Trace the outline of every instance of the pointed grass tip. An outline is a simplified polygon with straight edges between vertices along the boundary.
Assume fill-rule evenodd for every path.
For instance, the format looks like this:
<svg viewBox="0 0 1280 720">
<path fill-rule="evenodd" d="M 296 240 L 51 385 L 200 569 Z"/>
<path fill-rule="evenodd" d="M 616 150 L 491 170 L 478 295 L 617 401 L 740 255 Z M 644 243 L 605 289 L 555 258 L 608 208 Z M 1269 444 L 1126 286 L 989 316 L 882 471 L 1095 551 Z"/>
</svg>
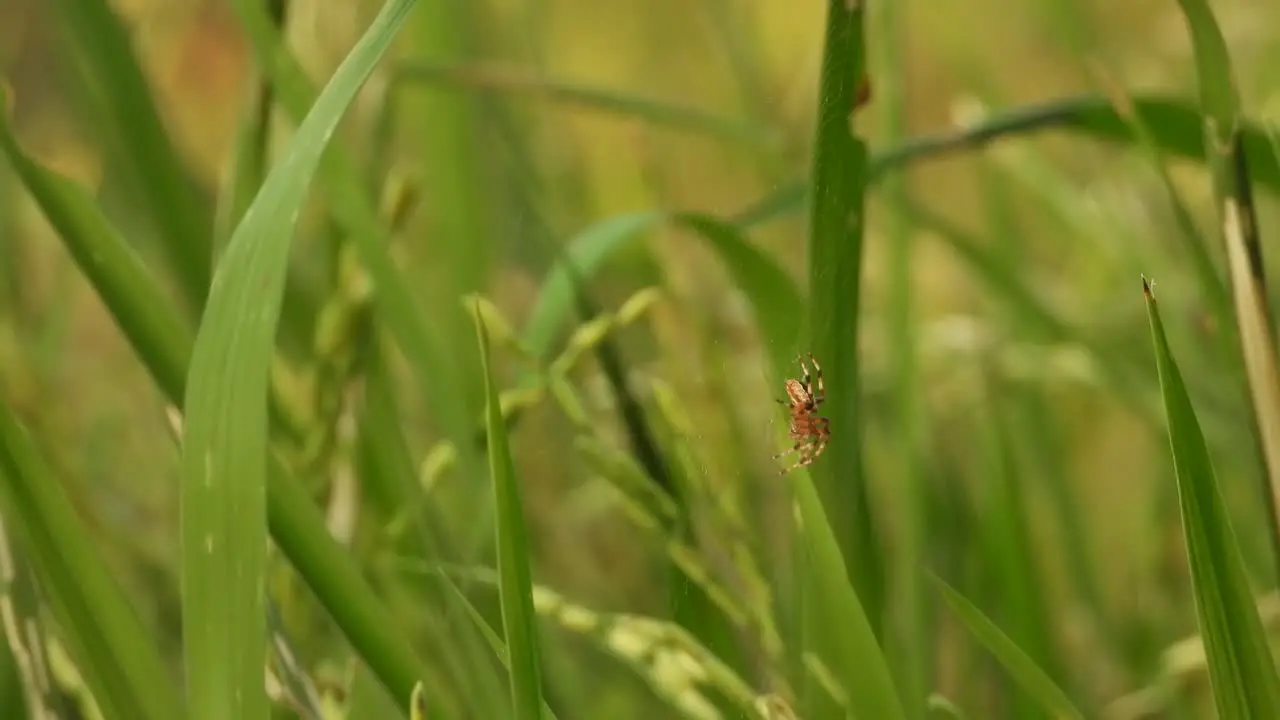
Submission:
<svg viewBox="0 0 1280 720">
<path fill-rule="evenodd" d="M 1154 295 L 1153 293 L 1155 285 L 1155 280 L 1146 278 L 1145 274 L 1141 275 L 1144 297 L 1148 300 L 1154 300 Z"/>
</svg>

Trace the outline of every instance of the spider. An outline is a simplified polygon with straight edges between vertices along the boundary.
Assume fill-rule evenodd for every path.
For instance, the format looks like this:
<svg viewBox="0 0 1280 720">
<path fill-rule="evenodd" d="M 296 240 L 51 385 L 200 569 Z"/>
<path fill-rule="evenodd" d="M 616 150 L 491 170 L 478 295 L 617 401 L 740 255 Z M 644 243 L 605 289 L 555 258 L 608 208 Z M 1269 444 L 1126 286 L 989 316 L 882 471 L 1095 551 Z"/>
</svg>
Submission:
<svg viewBox="0 0 1280 720">
<path fill-rule="evenodd" d="M 830 439 L 829 420 L 815 414 L 817 407 L 825 398 L 825 393 L 821 368 L 811 355 L 807 355 L 808 366 L 803 356 L 796 359 L 803 373 L 800 379 L 787 379 L 784 386 L 789 399 L 776 401 L 787 406 L 790 414 L 790 428 L 789 437 L 796 442 L 793 447 L 774 456 L 776 460 L 794 451 L 799 456 L 796 463 L 781 470 L 779 474 L 785 474 L 800 467 L 809 465 L 821 454 Z M 810 375 L 810 364 L 816 380 L 816 389 Z"/>
</svg>

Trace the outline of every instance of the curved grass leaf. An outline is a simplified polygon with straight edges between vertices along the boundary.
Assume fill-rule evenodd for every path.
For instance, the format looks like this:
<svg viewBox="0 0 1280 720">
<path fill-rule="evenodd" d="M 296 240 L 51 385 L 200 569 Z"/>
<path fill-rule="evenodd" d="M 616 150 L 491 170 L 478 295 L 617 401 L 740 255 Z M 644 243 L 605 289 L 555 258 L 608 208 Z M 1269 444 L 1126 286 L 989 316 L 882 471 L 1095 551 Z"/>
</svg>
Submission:
<svg viewBox="0 0 1280 720">
<path fill-rule="evenodd" d="M 488 336 L 479 307 L 476 302 L 474 318 L 485 380 L 489 462 L 497 514 L 497 545 L 500 596 L 515 717 L 524 720 L 540 720 L 542 703 L 540 669 L 529 559 L 529 549 L 518 485 L 508 446 L 507 430 L 503 418 L 499 393 L 493 382 Z"/>
<path fill-rule="evenodd" d="M 1220 718 L 1280 717 L 1280 682 L 1247 579 L 1237 540 L 1222 499 L 1206 444 L 1166 337 L 1155 299 L 1144 277 L 1143 285 L 1167 421 L 1198 621 L 1204 643 L 1212 693 Z"/>
<path fill-rule="evenodd" d="M 189 718 L 266 718 L 267 708 L 263 685 L 265 634 L 263 591 L 267 530 L 266 469 L 268 434 L 267 395 L 269 373 L 294 223 L 325 149 L 348 105 L 391 42 L 415 0 L 390 0 L 335 73 L 238 226 L 217 269 L 205 313 L 193 351 L 186 396 L 182 467 L 183 615 Z"/>
<path fill-rule="evenodd" d="M 922 136 L 874 154 L 868 166 L 868 182 L 874 184 L 885 171 L 908 164 L 978 147 L 1006 137 L 1018 137 L 1048 129 L 1061 129 L 1102 140 L 1125 144 L 1152 143 L 1164 154 L 1185 160 L 1206 161 L 1203 122 L 1197 109 L 1185 102 L 1154 96 L 1132 97 L 1132 117 L 1124 118 L 1115 109 L 1108 97 L 1091 95 L 1054 101 L 991 114 L 982 122 L 956 132 Z M 803 209 L 810 185 L 807 181 L 797 181 L 782 187 L 755 201 L 731 219 L 734 224 L 751 227 Z M 1259 184 L 1280 193 L 1280 158 L 1271 154 L 1268 134 L 1258 125 L 1241 119 L 1237 125 L 1242 151 L 1250 157 L 1252 179 Z M 1135 121 L 1148 129 L 1147 138 L 1141 139 L 1134 134 Z"/>
<path fill-rule="evenodd" d="M 572 271 L 580 280 L 591 277 L 613 254 L 625 248 L 643 232 L 665 222 L 689 229 L 718 255 L 735 282 L 751 302 L 763 343 L 768 346 L 774 366 L 774 380 L 783 377 L 794 353 L 798 329 L 796 320 L 802 315 L 802 299 L 796 285 L 771 258 L 751 244 L 738 228 L 708 215 L 684 212 L 643 211 L 609 218 L 589 227 L 571 240 L 565 251 L 564 259 L 555 265 L 542 285 L 524 330 L 522 341 L 535 354 L 544 357 L 550 353 L 556 334 L 570 323 L 575 305 L 572 278 L 564 262 L 572 263 Z"/>
<path fill-rule="evenodd" d="M 937 586 L 948 606 L 969 631 L 999 662 L 1029 697 L 1054 718 L 1071 718 L 1082 720 L 1085 716 L 1071 701 L 1063 690 L 1035 663 L 1033 659 L 965 597 L 936 575 L 929 573 L 929 577 Z"/>
<path fill-rule="evenodd" d="M 181 699 L 175 691 L 159 653 L 149 643 L 150 637 L 86 530 L 53 472 L 6 402 L 0 402 L 0 507 L 7 526 L 19 540 L 22 550 L 30 556 L 65 641 L 107 720 L 166 720 L 183 717 Z"/>
</svg>

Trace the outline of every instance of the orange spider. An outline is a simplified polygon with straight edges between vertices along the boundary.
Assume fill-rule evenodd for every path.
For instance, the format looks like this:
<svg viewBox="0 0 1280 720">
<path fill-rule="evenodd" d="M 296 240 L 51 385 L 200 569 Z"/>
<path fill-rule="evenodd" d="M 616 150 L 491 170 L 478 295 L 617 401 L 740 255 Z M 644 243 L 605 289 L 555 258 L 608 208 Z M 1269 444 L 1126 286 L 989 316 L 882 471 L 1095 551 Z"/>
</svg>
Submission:
<svg viewBox="0 0 1280 720">
<path fill-rule="evenodd" d="M 830 439 L 829 419 L 816 415 L 817 406 L 826 399 L 821 368 L 810 354 L 807 358 L 816 379 L 816 390 L 803 356 L 796 359 L 802 370 L 802 376 L 799 380 L 787 379 L 784 386 L 789 399 L 776 401 L 788 406 L 791 419 L 789 437 L 796 442 L 793 447 L 774 456 L 776 460 L 792 452 L 797 454 L 798 462 L 781 470 L 779 474 L 785 474 L 800 467 L 809 465 L 821 454 Z"/>
</svg>

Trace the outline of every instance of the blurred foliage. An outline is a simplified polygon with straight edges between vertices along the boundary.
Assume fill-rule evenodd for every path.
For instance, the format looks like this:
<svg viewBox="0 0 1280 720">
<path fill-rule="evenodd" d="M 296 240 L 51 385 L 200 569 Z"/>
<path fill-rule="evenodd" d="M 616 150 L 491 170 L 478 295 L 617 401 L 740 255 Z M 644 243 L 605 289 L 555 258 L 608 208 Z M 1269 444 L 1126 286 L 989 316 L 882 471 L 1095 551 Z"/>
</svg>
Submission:
<svg viewBox="0 0 1280 720">
<path fill-rule="evenodd" d="M 1228 642 L 1199 643 L 1196 547 L 1232 581 L 1223 607 L 1245 608 L 1252 589 L 1266 630 L 1277 629 L 1274 511 L 1255 408 L 1274 369 L 1274 347 L 1254 346 L 1247 375 L 1233 290 L 1256 293 L 1248 339 L 1265 327 L 1280 185 L 1280 13 L 1260 3 L 1222 0 L 1194 19 L 1199 59 L 1182 9 L 1193 2 L 866 3 L 863 34 L 872 96 L 844 132 L 846 77 L 822 78 L 828 3 L 421 0 L 338 126 L 318 169 L 292 178 L 309 189 L 293 230 L 268 390 L 268 692 L 276 717 L 511 717 L 544 703 L 559 717 L 827 717 L 841 705 L 892 708 L 895 691 L 906 716 L 1037 717 L 1048 708 L 1093 718 L 1212 717 Z M 211 271 L 314 102 L 382 3 L 7 0 L 0 9 L 0 374 L 0 565 L 9 642 L 0 657 L 0 711 L 165 714 L 184 682 L 181 403 Z M 806 472 L 781 477 L 771 456 L 787 446 L 782 383 L 807 351 L 822 360 L 833 409 L 832 447 Z M 1253 205 L 1258 263 L 1244 284 L 1221 238 L 1223 197 Z M 1158 357 L 1181 370 L 1177 423 L 1155 362 L 1139 276 L 1155 279 L 1163 320 Z M 1169 434 L 1203 438 L 1204 515 L 1187 515 L 1186 444 L 1176 471 Z M 1199 103 L 1238 131 L 1249 175 L 1206 148 Z M 163 666 L 169 689 L 139 698 L 135 683 Z M 860 167 L 832 180 L 831 152 Z M 1254 679 L 1271 672 L 1252 645 Z"/>
</svg>

